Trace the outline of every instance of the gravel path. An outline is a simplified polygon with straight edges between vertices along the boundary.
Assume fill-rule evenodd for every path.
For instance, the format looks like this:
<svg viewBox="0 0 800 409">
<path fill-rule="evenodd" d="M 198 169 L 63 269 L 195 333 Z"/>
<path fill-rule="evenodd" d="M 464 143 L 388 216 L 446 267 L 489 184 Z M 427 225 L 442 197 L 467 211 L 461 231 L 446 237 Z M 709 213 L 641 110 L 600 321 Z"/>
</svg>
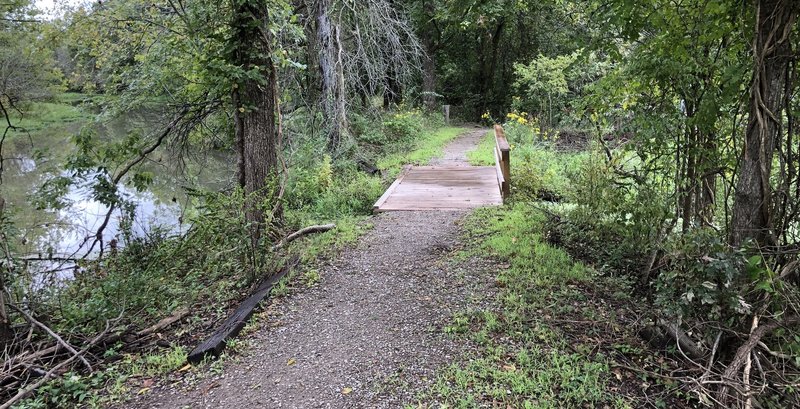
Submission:
<svg viewBox="0 0 800 409">
<path fill-rule="evenodd" d="M 466 152 L 475 149 L 480 142 L 482 138 L 486 135 L 489 130 L 485 128 L 477 128 L 467 132 L 451 142 L 444 149 L 442 157 L 431 160 L 430 165 L 436 165 L 459 166 L 470 166 L 466 157 Z"/>
<path fill-rule="evenodd" d="M 443 327 L 451 323 L 453 313 L 472 307 L 478 308 L 493 299 L 491 267 L 481 260 L 451 261 L 452 255 L 459 246 L 460 229 L 459 222 L 466 212 L 390 212 L 372 218 L 374 227 L 361 238 L 358 244 L 321 269 L 321 281 L 313 288 L 288 297 L 269 310 L 276 311 L 252 337 L 252 346 L 239 359 L 225 363 L 221 375 L 209 375 L 196 382 L 186 377 L 170 385 L 160 386 L 127 407 L 150 408 L 289 408 L 400 407 L 405 403 L 413 403 L 421 390 L 435 380 L 437 370 L 455 360 L 467 349 L 443 333 Z M 448 164 L 465 164 L 465 152 L 474 146 L 486 130 L 469 132 L 446 148 L 443 160 Z"/>
</svg>

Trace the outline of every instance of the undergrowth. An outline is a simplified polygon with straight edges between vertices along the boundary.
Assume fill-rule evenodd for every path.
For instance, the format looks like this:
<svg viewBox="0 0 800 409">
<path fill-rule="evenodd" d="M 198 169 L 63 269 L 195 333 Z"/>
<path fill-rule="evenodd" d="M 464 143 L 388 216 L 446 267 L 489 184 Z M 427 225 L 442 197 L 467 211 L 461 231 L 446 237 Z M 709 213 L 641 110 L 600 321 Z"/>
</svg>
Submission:
<svg viewBox="0 0 800 409">
<path fill-rule="evenodd" d="M 632 324 L 638 317 L 630 293 L 630 283 L 621 279 L 601 276 L 592 268 L 574 260 L 567 252 L 548 243 L 546 235 L 551 216 L 534 203 L 517 202 L 509 206 L 478 210 L 466 220 L 466 242 L 475 243 L 465 250 L 475 256 L 493 258 L 498 266 L 495 279 L 498 289 L 496 309 L 465 311 L 453 317 L 452 323 L 443 329 L 446 333 L 470 342 L 475 348 L 453 364 L 441 370 L 436 382 L 420 395 L 416 407 L 426 408 L 443 407 L 471 408 L 476 407 L 553 408 L 592 407 L 625 408 L 639 407 L 647 400 L 658 408 L 676 404 L 674 388 L 661 379 L 629 370 L 629 365 L 656 370 L 670 366 L 669 362 L 645 352 L 646 348 L 637 337 Z"/>
<path fill-rule="evenodd" d="M 556 148 L 555 142 L 531 140 L 525 129 L 518 126 L 506 130 L 511 146 L 513 195 L 504 207 L 477 210 L 465 220 L 467 256 L 491 257 L 497 265 L 495 280 L 498 290 L 495 310 L 472 310 L 457 314 L 443 332 L 470 342 L 475 348 L 453 364 L 443 369 L 435 383 L 419 396 L 417 407 L 459 407 L 569 408 L 581 407 L 632 408 L 646 404 L 656 407 L 687 407 L 687 398 L 674 383 L 653 374 L 676 366 L 674 361 L 652 353 L 636 333 L 637 322 L 644 314 L 633 295 L 634 283 L 625 275 L 609 274 L 610 270 L 594 265 L 599 257 L 576 258 L 573 247 L 563 245 L 575 242 L 581 231 L 565 233 L 564 220 L 573 220 L 584 212 L 588 221 L 591 217 L 580 204 L 591 195 L 589 179 L 597 175 L 591 153 Z M 493 165 L 494 134 L 490 132 L 468 157 L 474 165 Z M 644 220 L 651 215 L 648 208 L 632 209 L 635 215 L 621 220 Z M 636 241 L 636 236 L 626 236 L 610 243 Z"/>
<path fill-rule="evenodd" d="M 511 167 L 511 187 L 514 199 L 518 201 L 526 201 L 542 199 L 549 200 L 560 200 L 569 194 L 571 190 L 569 175 L 577 172 L 590 155 L 586 152 L 580 151 L 560 150 L 555 144 L 545 141 L 531 141 L 526 128 L 512 127 L 505 130 L 511 149 L 510 155 Z M 466 154 L 470 164 L 477 166 L 495 166 L 495 161 L 494 151 L 495 147 L 495 140 L 494 131 L 490 131 L 481 141 L 476 149 Z"/>
<path fill-rule="evenodd" d="M 477 356 L 470 356 L 466 363 L 455 364 L 445 370 L 433 387 L 422 397 L 423 401 L 464 408 L 492 405 L 506 407 L 573 407 L 585 404 L 594 405 L 615 401 L 606 391 L 607 360 L 602 356 L 588 356 L 568 349 L 569 340 L 548 325 L 546 317 L 558 313 L 553 307 L 569 309 L 570 305 L 551 305 L 553 294 L 576 296 L 566 287 L 588 282 L 593 276 L 592 270 L 573 260 L 564 252 L 547 244 L 542 237 L 544 215 L 528 205 L 518 204 L 510 208 L 480 209 L 465 222 L 469 238 L 481 238 L 480 243 L 469 250 L 477 255 L 494 257 L 500 267 L 496 275 L 500 311 L 473 311 L 455 318 L 452 326 L 447 327 L 445 331 L 469 338 L 479 346 Z"/>
<path fill-rule="evenodd" d="M 273 295 L 278 298 L 314 285 L 325 279 L 317 265 L 320 260 L 333 258 L 345 247 L 353 244 L 370 225 L 365 221 L 374 203 L 403 164 L 426 162 L 441 152 L 443 146 L 464 130 L 453 127 L 439 127 L 438 122 L 424 117 L 417 111 L 401 112 L 361 124 L 371 136 L 360 142 L 367 158 L 377 164 L 384 175 L 364 173 L 353 158 L 343 157 L 336 160 L 319 152 L 319 144 L 310 143 L 293 152 L 283 204 L 284 214 L 282 226 L 271 233 L 270 240 L 311 224 L 336 223 L 334 230 L 298 239 L 282 255 L 269 251 L 270 239 L 253 248 L 243 213 L 245 199 L 240 190 L 219 193 L 192 191 L 194 206 L 185 213 L 183 222 L 191 227 L 185 235 L 177 236 L 155 225 L 143 236 L 127 235 L 120 246 L 111 250 L 102 262 L 83 262 L 75 271 L 73 280 L 40 295 L 41 314 L 47 315 L 53 328 L 63 334 L 80 338 L 103 329 L 107 323 L 126 331 L 144 328 L 182 308 L 192 311 L 179 325 L 166 332 L 160 344 L 129 351 L 123 343 L 112 345 L 104 352 L 103 370 L 89 375 L 70 373 L 49 383 L 34 396 L 19 405 L 24 408 L 100 407 L 126 399 L 132 392 L 145 394 L 158 379 L 177 376 L 201 377 L 222 367 L 216 362 L 195 367 L 186 365 L 186 354 L 264 277 L 278 270 L 287 258 L 299 258 L 301 263 L 274 287 Z M 85 115 L 76 106 L 87 102 L 77 96 L 68 94 L 55 110 L 44 106 L 54 118 L 40 117 L 30 128 L 51 128 Z M 232 340 L 225 358 L 245 349 L 246 340 Z M 243 333 L 253 332 L 268 316 L 257 313 Z"/>
</svg>

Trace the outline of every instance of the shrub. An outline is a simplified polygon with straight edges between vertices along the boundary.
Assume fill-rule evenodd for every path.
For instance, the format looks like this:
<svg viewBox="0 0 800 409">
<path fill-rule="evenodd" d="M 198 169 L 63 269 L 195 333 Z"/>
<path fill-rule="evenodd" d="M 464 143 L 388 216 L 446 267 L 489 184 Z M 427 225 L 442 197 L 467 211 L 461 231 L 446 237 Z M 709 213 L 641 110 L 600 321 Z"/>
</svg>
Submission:
<svg viewBox="0 0 800 409">
<path fill-rule="evenodd" d="M 63 290 L 59 290 L 60 303 L 44 304 L 51 307 L 53 311 L 43 311 L 44 315 L 51 317 L 61 330 L 73 332 L 93 332 L 103 329 L 107 320 L 117 318 L 123 311 L 126 322 L 152 322 L 172 312 L 175 308 L 190 305 L 199 300 L 227 300 L 235 297 L 238 289 L 247 285 L 266 267 L 268 252 L 255 250 L 251 243 L 243 210 L 245 197 L 239 189 L 231 193 L 194 193 L 199 207 L 186 215 L 186 222 L 192 226 L 183 237 L 172 237 L 166 230 L 155 228 L 148 235 L 131 239 L 121 250 L 110 250 L 105 259 L 83 265 Z"/>
<path fill-rule="evenodd" d="M 669 241 L 665 247 L 667 254 L 667 265 L 662 269 L 655 283 L 656 293 L 656 304 L 670 315 L 677 317 L 695 317 L 703 319 L 722 320 L 744 315 L 751 312 L 750 304 L 741 296 L 749 292 L 742 289 L 760 280 L 766 271 L 759 255 L 747 259 L 745 249 L 730 247 L 717 232 L 708 228 L 697 228 L 680 235 Z"/>
<path fill-rule="evenodd" d="M 340 174 L 331 187 L 318 197 L 311 210 L 318 216 L 326 218 L 332 218 L 350 215 L 369 214 L 374 203 L 384 190 L 383 181 L 378 177 L 367 175 L 354 169 L 351 169 Z"/>
<path fill-rule="evenodd" d="M 578 167 L 568 172 L 570 181 L 569 200 L 577 205 L 566 213 L 566 221 L 554 226 L 554 236 L 568 247 L 575 256 L 595 264 L 599 267 L 607 266 L 616 271 L 637 274 L 642 271 L 645 258 L 659 239 L 669 214 L 666 206 L 667 200 L 659 191 L 646 183 L 637 184 L 616 172 L 615 163 L 608 163 L 599 152 L 595 152 Z"/>
<path fill-rule="evenodd" d="M 393 143 L 413 140 L 422 133 L 424 120 L 421 111 L 417 110 L 401 111 L 391 115 L 383 123 L 384 134 L 388 143 Z"/>
</svg>

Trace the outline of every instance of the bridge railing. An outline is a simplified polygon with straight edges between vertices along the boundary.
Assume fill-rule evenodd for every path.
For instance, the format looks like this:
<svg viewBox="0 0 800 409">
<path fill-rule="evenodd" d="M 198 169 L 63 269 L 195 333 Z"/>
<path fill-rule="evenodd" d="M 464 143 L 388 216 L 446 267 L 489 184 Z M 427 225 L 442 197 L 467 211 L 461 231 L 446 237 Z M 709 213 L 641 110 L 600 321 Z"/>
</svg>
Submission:
<svg viewBox="0 0 800 409">
<path fill-rule="evenodd" d="M 494 132 L 496 144 L 494 149 L 497 175 L 498 183 L 504 198 L 508 197 L 510 194 L 511 176 L 510 167 L 510 146 L 506 138 L 503 128 L 499 125 L 494 125 Z"/>
</svg>

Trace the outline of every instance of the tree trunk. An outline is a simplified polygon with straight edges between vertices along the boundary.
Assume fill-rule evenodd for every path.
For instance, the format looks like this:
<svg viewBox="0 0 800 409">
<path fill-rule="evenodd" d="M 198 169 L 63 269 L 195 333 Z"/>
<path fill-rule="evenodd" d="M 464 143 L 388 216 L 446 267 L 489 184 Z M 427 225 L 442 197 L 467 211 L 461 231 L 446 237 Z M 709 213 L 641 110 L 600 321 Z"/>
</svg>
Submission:
<svg viewBox="0 0 800 409">
<path fill-rule="evenodd" d="M 435 8 L 433 2 L 424 2 L 423 9 L 426 21 L 421 36 L 425 52 L 422 59 L 423 67 L 423 102 L 425 107 L 428 112 L 435 112 L 437 109 L 436 98 L 436 86 L 438 81 L 437 77 L 435 56 L 440 42 L 440 33 L 437 27 L 435 17 Z"/>
<path fill-rule="evenodd" d="M 235 148 L 237 156 L 236 171 L 235 177 L 239 186 L 244 188 L 245 184 L 245 174 L 244 161 L 245 157 L 244 150 L 244 133 L 243 116 L 239 109 L 239 108 L 244 106 L 241 101 L 238 85 L 232 92 L 232 103 L 235 108 L 234 113 L 234 128 Z"/>
<path fill-rule="evenodd" d="M 701 164 L 700 170 L 702 173 L 700 180 L 701 187 L 698 198 L 697 210 L 700 226 L 713 226 L 716 204 L 717 178 L 717 162 L 714 152 L 717 152 L 716 135 L 712 133 L 702 133 L 701 136 L 702 141 Z"/>
<path fill-rule="evenodd" d="M 4 277 L 6 272 L 0 270 L 0 348 L 5 347 L 13 338 L 13 333 L 9 316 L 8 316 L 6 308 L 6 295 L 5 293 L 6 289 Z M 3 198 L 0 198 L 0 222 L 3 222 L 5 202 Z M 3 235 L 3 239 L 5 239 L 5 235 Z M 9 268 L 12 266 L 6 266 Z"/>
<path fill-rule="evenodd" d="M 696 189 L 696 173 L 698 148 L 697 144 L 698 134 L 697 126 L 689 124 L 690 119 L 694 117 L 696 113 L 695 109 L 696 105 L 694 100 L 685 96 L 682 98 L 685 109 L 685 126 L 684 133 L 686 144 L 683 150 L 684 156 L 683 171 L 681 175 L 682 187 L 680 192 L 682 225 L 682 231 L 686 232 L 692 227 L 695 215 L 694 208 L 694 204 Z"/>
<path fill-rule="evenodd" d="M 271 57 L 272 52 L 270 38 L 266 25 L 268 18 L 267 6 L 260 1 L 246 0 L 238 0 L 232 28 L 234 35 L 234 62 L 248 71 L 258 66 L 262 78 L 248 78 L 241 81 L 233 92 L 233 100 L 239 104 L 235 107 L 236 139 L 240 145 L 240 180 L 247 198 L 245 212 L 247 221 L 250 225 L 250 235 L 254 246 L 259 242 L 266 222 L 264 209 L 270 207 L 267 203 L 273 196 L 276 189 L 278 166 L 278 130 L 276 124 L 277 95 L 276 72 Z M 272 216 L 280 219 L 280 214 Z"/>
<path fill-rule="evenodd" d="M 774 234 L 771 230 L 771 192 L 770 179 L 775 143 L 781 139 L 781 126 L 785 84 L 787 80 L 787 69 L 792 57 L 790 38 L 792 27 L 797 17 L 797 6 L 794 0 L 756 0 L 756 31 L 753 45 L 755 61 L 753 81 L 751 88 L 749 121 L 745 137 L 745 143 L 740 159 L 731 224 L 730 241 L 732 245 L 741 245 L 746 238 L 754 239 L 760 246 L 774 242 Z"/>
<path fill-rule="evenodd" d="M 425 47 L 425 53 L 423 56 L 423 102 L 425 107 L 428 112 L 433 112 L 437 110 L 436 97 L 436 90 L 437 76 L 434 55 L 435 57 L 435 50 L 431 40 L 423 39 Z"/>
<path fill-rule="evenodd" d="M 317 42 L 319 49 L 319 63 L 322 85 L 321 93 L 323 113 L 327 136 L 328 150 L 333 153 L 338 149 L 347 127 L 345 91 L 342 55 L 343 52 L 340 39 L 339 26 L 330 19 L 331 0 L 318 0 L 316 4 Z"/>
</svg>

